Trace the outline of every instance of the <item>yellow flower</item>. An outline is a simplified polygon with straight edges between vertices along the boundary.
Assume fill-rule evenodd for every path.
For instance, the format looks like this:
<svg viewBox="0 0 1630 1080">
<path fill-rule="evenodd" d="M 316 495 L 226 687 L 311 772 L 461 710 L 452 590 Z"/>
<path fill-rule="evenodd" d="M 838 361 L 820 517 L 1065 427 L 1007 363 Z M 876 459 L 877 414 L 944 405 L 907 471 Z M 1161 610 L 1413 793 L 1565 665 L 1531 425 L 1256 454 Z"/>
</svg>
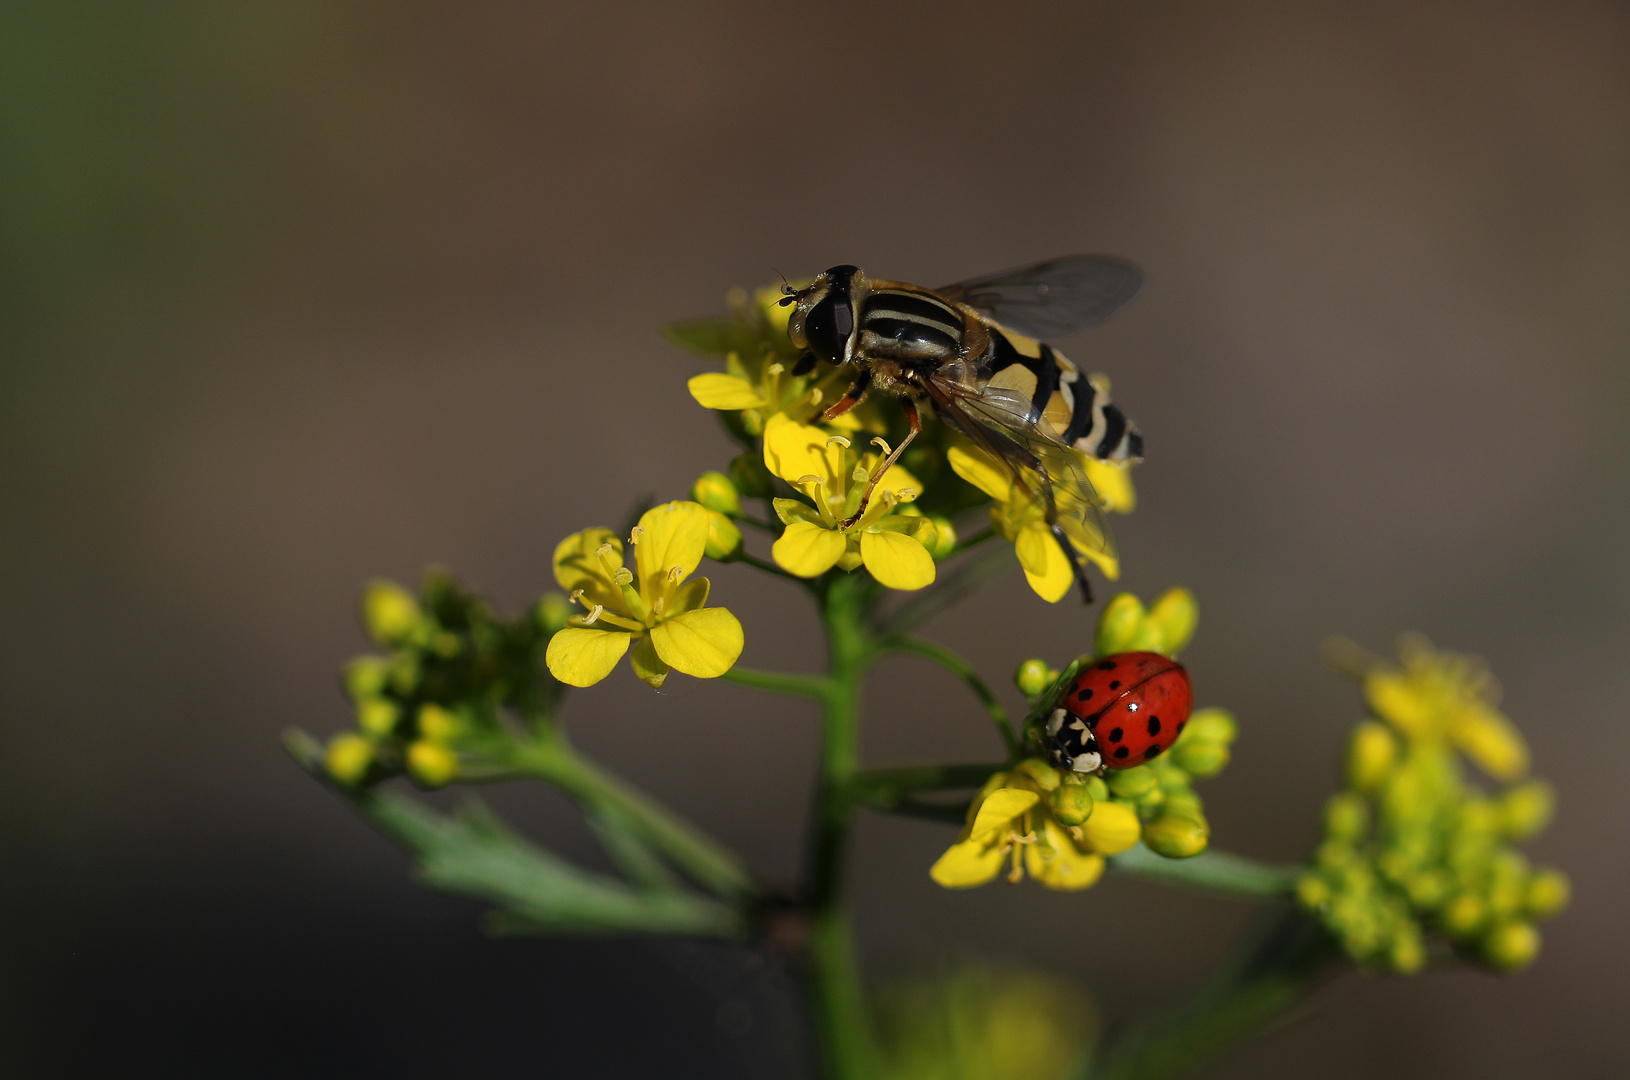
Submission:
<svg viewBox="0 0 1630 1080">
<path fill-rule="evenodd" d="M 961 838 L 936 861 L 929 875 L 945 888 L 972 888 L 992 881 L 1005 864 L 1009 866 L 1008 881 L 1017 883 L 1027 873 L 1044 887 L 1065 891 L 1085 889 L 1096 883 L 1105 869 L 1104 855 L 1116 854 L 1136 844 L 1141 830 L 1136 813 L 1122 802 L 1099 800 L 1083 825 L 1065 825 L 1053 814 L 1047 794 L 1061 783 L 1059 773 L 1041 759 L 1027 759 L 1011 771 L 995 774 L 972 804 Z"/>
<path fill-rule="evenodd" d="M 705 607 L 711 585 L 706 577 L 685 581 L 700 563 L 709 540 L 710 512 L 695 502 L 672 502 L 646 512 L 632 533 L 637 573 L 624 567 L 622 544 L 607 528 L 591 528 L 563 539 L 554 552 L 555 579 L 589 614 L 572 617 L 549 641 L 546 660 L 550 672 L 561 682 L 581 687 L 595 684 L 607 676 L 632 645 L 635 674 L 654 687 L 660 687 L 671 668 L 699 678 L 719 677 L 733 666 L 745 643 L 740 622 L 726 609 Z"/>
<path fill-rule="evenodd" d="M 1527 773 L 1529 762 L 1527 745 L 1513 724 L 1496 707 L 1498 688 L 1485 668 L 1474 658 L 1436 651 L 1423 637 L 1410 636 L 1401 643 L 1402 669 L 1380 664 L 1371 667 L 1363 679 L 1364 694 L 1375 714 L 1408 739 L 1427 742 L 1448 741 L 1494 777 L 1505 782 L 1519 779 Z"/>
<path fill-rule="evenodd" d="M 793 499 L 774 499 L 775 510 L 787 527 L 772 548 L 772 556 L 785 570 L 802 577 L 815 577 L 836 566 L 848 572 L 862 564 L 879 583 L 895 590 L 921 589 L 936 579 L 933 557 L 923 540 L 934 541 L 934 524 L 926 517 L 894 513 L 895 508 L 916 498 L 922 486 L 903 466 L 895 465 L 879 480 L 864 514 L 845 530 L 840 524 L 854 513 L 881 455 L 856 453 L 850 439 L 778 414 L 769 420 L 763 431 L 764 461 L 770 471 L 806 494 L 813 505 Z"/>
<path fill-rule="evenodd" d="M 994 504 L 989 512 L 993 525 L 1002 536 L 1012 542 L 1031 589 L 1048 602 L 1058 602 L 1070 589 L 1074 581 L 1071 563 L 1045 521 L 1045 508 L 1017 486 L 1010 471 L 987 453 L 965 445 L 952 446 L 946 457 L 957 474 L 992 498 Z M 1090 462 L 1095 485 L 1102 481 L 1109 492 L 1099 491 L 1107 509 L 1130 510 L 1133 500 L 1129 476 L 1122 467 Z M 1077 547 L 1081 555 L 1097 564 L 1112 581 L 1119 577 L 1118 559 L 1099 551 L 1085 538 Z"/>
</svg>

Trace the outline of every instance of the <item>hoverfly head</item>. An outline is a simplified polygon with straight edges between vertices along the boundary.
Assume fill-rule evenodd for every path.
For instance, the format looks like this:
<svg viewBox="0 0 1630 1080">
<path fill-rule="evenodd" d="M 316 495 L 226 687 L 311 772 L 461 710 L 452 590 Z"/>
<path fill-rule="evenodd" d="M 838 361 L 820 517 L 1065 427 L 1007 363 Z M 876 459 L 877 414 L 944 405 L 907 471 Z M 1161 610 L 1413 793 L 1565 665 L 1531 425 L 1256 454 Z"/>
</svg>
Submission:
<svg viewBox="0 0 1630 1080">
<path fill-rule="evenodd" d="M 864 273 L 853 265 L 840 265 L 827 270 L 804 290 L 794 290 L 784 284 L 782 304 L 790 301 L 796 305 L 788 323 L 788 332 L 793 344 L 832 364 L 841 364 L 846 361 L 856 328 L 855 312 L 864 289 Z"/>
</svg>

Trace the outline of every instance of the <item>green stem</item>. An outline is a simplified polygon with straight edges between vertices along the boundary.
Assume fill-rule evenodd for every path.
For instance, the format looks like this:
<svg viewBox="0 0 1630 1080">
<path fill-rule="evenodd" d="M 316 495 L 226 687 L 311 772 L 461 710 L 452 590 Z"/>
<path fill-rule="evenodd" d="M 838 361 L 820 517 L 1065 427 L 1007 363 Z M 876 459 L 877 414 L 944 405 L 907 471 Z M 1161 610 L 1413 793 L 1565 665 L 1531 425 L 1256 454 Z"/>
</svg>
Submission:
<svg viewBox="0 0 1630 1080">
<path fill-rule="evenodd" d="M 971 764 L 905 766 L 863 770 L 856 777 L 857 796 L 872 805 L 878 805 L 892 799 L 923 791 L 971 788 L 981 787 L 993 774 L 1009 767 L 1007 763 L 977 763 Z"/>
<path fill-rule="evenodd" d="M 828 673 L 823 703 L 820 771 L 816 794 L 808 872 L 808 899 L 812 921 L 809 957 L 809 981 L 822 1057 L 828 1080 L 865 1080 L 874 1073 L 875 1047 L 843 896 L 849 827 L 859 763 L 859 720 L 863 677 L 872 655 L 872 644 L 863 625 L 864 581 L 846 576 L 831 581 L 822 601 L 828 638 Z"/>
<path fill-rule="evenodd" d="M 1009 717 L 991 689 L 968 662 L 952 650 L 938 643 L 916 637 L 898 637 L 887 640 L 882 646 L 886 651 L 907 653 L 918 656 L 940 665 L 961 679 L 981 701 L 996 727 L 1010 759 L 1017 759 L 1021 754 L 1020 742 L 1012 727 Z"/>
<path fill-rule="evenodd" d="M 767 671 L 737 665 L 720 677 L 725 681 L 752 688 L 771 692 L 810 697 L 823 701 L 834 691 L 830 677 Z"/>
<path fill-rule="evenodd" d="M 952 572 L 920 592 L 878 624 L 878 633 L 884 637 L 894 637 L 908 632 L 946 608 L 969 596 L 991 580 L 1011 570 L 1016 563 L 1013 545 L 1000 544 L 977 553 Z"/>
<path fill-rule="evenodd" d="M 766 561 L 743 550 L 737 554 L 734 560 L 771 574 L 797 583 L 807 587 L 808 581 L 790 573 L 774 563 Z"/>
<path fill-rule="evenodd" d="M 1324 929 L 1296 907 L 1285 906 L 1246 956 L 1232 964 L 1188 1003 L 1159 1019 L 1131 1030 L 1115 1041 L 1098 1063 L 1084 1063 L 1075 1075 L 1078 1080 L 1164 1080 L 1187 1075 L 1234 1043 L 1286 1013 L 1313 991 L 1343 957 L 1337 945 Z"/>
<path fill-rule="evenodd" d="M 759 891 L 748 872 L 729 851 L 649 797 L 576 754 L 561 738 L 517 744 L 509 765 L 516 773 L 553 783 L 585 805 L 609 813 L 641 833 L 678 868 L 717 895 L 736 900 L 750 899 Z"/>
<path fill-rule="evenodd" d="M 1225 852 L 1209 851 L 1188 859 L 1169 859 L 1153 853 L 1141 844 L 1108 860 L 1110 868 L 1118 872 L 1163 884 L 1174 885 L 1246 900 L 1259 900 L 1285 897 L 1292 894 L 1301 871 L 1300 866 L 1264 864 Z"/>
</svg>

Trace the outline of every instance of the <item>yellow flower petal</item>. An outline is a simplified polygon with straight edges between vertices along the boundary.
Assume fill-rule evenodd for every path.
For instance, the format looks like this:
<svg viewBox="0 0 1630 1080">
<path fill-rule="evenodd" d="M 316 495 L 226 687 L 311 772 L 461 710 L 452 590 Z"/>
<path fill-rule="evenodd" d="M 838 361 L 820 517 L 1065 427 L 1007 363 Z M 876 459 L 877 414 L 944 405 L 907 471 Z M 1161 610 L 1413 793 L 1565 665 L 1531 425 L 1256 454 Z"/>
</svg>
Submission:
<svg viewBox="0 0 1630 1080">
<path fill-rule="evenodd" d="M 634 548 L 641 593 L 648 603 L 665 594 L 675 581 L 670 575 L 676 566 L 681 570 L 676 579 L 683 579 L 697 568 L 705 552 L 709 531 L 709 512 L 697 502 L 676 501 L 653 508 L 641 517 L 639 527 L 642 531 Z"/>
<path fill-rule="evenodd" d="M 621 592 L 608 578 L 601 560 L 595 554 L 595 550 L 609 543 L 613 550 L 611 561 L 619 567 L 622 563 L 622 544 L 611 530 L 603 528 L 589 528 L 567 537 L 558 544 L 553 554 L 553 569 L 557 581 L 568 593 L 582 588 L 587 607 L 600 604 L 619 612 L 623 607 Z"/>
<path fill-rule="evenodd" d="M 1103 501 L 1105 508 L 1112 512 L 1124 514 L 1130 513 L 1135 509 L 1136 499 L 1128 465 L 1102 461 L 1088 457 L 1083 463 L 1086 477 Z"/>
<path fill-rule="evenodd" d="M 880 583 L 889 588 L 899 590 L 914 590 L 923 588 L 935 580 L 936 572 L 933 558 L 920 541 L 899 532 L 867 530 L 860 536 L 860 553 L 867 570 Z"/>
<path fill-rule="evenodd" d="M 1521 735 L 1507 717 L 1492 708 L 1479 704 L 1461 708 L 1450 719 L 1449 736 L 1463 752 L 1496 779 L 1507 782 L 1519 779 L 1527 773 L 1529 762 L 1528 750 Z"/>
<path fill-rule="evenodd" d="M 788 526 L 781 536 L 772 546 L 772 556 L 776 563 L 791 573 L 801 577 L 815 577 L 830 569 L 844 554 L 847 544 L 843 535 L 810 522 L 797 522 Z"/>
<path fill-rule="evenodd" d="M 1099 854 L 1114 855 L 1133 847 L 1139 840 L 1141 833 L 1141 825 L 1134 810 L 1126 804 L 1110 800 L 1103 800 L 1096 804 L 1092 815 L 1082 826 L 1086 846 Z"/>
<path fill-rule="evenodd" d="M 896 463 L 880 480 L 872 495 L 873 500 L 879 499 L 883 493 L 890 493 L 899 498 L 902 491 L 909 490 L 917 495 L 921 495 L 925 486 L 902 465 Z M 882 461 L 882 455 L 874 453 L 861 458 L 861 463 L 868 475 L 873 474 Z"/>
<path fill-rule="evenodd" d="M 947 458 L 953 470 L 962 478 L 999 502 L 1007 502 L 1013 495 L 1013 484 L 1011 476 L 1007 468 L 988 454 L 968 447 L 957 445 L 948 449 Z"/>
<path fill-rule="evenodd" d="M 1049 819 L 1044 822 L 1038 842 L 1028 845 L 1025 851 L 1026 869 L 1037 882 L 1051 889 L 1062 891 L 1075 891 L 1089 888 L 1099 880 L 1105 870 L 1105 859 L 1100 855 L 1083 851 L 1059 823 Z"/>
<path fill-rule="evenodd" d="M 744 635 L 740 622 L 725 608 L 700 608 L 666 619 L 650 631 L 651 641 L 657 655 L 667 664 L 685 674 L 700 678 L 715 678 L 727 672 L 740 656 L 744 643 Z"/>
<path fill-rule="evenodd" d="M 674 590 L 661 614 L 661 618 L 670 618 L 688 611 L 705 607 L 710 590 L 710 580 L 704 577 L 691 580 Z"/>
<path fill-rule="evenodd" d="M 815 475 L 832 485 L 842 467 L 842 446 L 837 444 L 827 445 L 831 436 L 820 428 L 799 423 L 782 413 L 778 413 L 766 422 L 763 434 L 764 465 L 773 473 L 782 479 L 795 484 L 805 476 Z"/>
<path fill-rule="evenodd" d="M 999 845 L 989 845 L 966 841 L 954 845 L 945 852 L 930 869 L 930 876 L 937 883 L 946 888 L 969 888 L 985 884 L 996 876 L 1005 861 L 1004 853 Z"/>
<path fill-rule="evenodd" d="M 969 839 L 973 841 L 984 841 L 1002 829 L 1009 828 L 1013 820 L 1032 808 L 1039 800 L 1039 794 L 1033 790 L 1007 787 L 992 792 L 980 805 L 970 830 Z"/>
<path fill-rule="evenodd" d="M 1056 602 L 1069 592 L 1074 580 L 1074 574 L 1065 553 L 1045 525 L 1039 523 L 1021 528 L 1015 542 L 1016 552 L 1028 582 L 1037 594 L 1050 603 Z"/>
<path fill-rule="evenodd" d="M 578 687 L 590 686 L 604 679 L 615 667 L 637 635 L 627 633 L 568 627 L 557 632 L 550 638 L 546 655 L 546 663 L 552 675 L 561 682 Z"/>
<path fill-rule="evenodd" d="M 746 379 L 727 373 L 708 373 L 693 377 L 688 382 L 688 388 L 693 398 L 705 408 L 721 410 L 737 410 L 762 407 L 767 403 Z"/>
</svg>

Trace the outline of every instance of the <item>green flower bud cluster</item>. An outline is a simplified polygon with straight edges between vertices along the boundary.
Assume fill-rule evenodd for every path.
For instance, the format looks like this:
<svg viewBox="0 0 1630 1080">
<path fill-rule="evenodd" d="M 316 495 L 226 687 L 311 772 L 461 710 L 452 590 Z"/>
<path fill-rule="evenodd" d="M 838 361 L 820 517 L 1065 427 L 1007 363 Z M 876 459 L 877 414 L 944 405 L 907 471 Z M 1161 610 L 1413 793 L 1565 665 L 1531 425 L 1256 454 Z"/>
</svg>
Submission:
<svg viewBox="0 0 1630 1080">
<path fill-rule="evenodd" d="M 1202 853 L 1209 844 L 1210 826 L 1192 782 L 1218 775 L 1229 762 L 1238 724 L 1232 714 L 1219 708 L 1196 709 L 1170 753 L 1129 769 L 1106 769 L 1101 777 L 1082 778 L 1070 773 L 1053 793 L 1053 814 L 1066 825 L 1081 825 L 1092 812 L 1093 799 L 1129 810 L 1121 819 L 1133 830 L 1122 851 L 1140 839 L 1153 852 L 1169 858 L 1186 858 Z M 1096 628 L 1094 653 L 1076 660 L 1061 673 L 1039 658 L 1023 661 L 1015 674 L 1015 685 L 1032 703 L 1026 726 L 1027 736 L 1038 746 L 1044 745 L 1041 727 L 1084 663 L 1113 654 L 1132 651 L 1150 651 L 1173 657 L 1191 641 L 1199 614 L 1193 593 L 1175 587 L 1147 607 L 1132 593 L 1119 594 L 1106 604 Z M 1076 807 L 1060 805 L 1060 800 L 1079 799 L 1087 810 L 1075 821 Z"/>
<path fill-rule="evenodd" d="M 1344 762 L 1344 788 L 1326 803 L 1323 840 L 1298 884 L 1298 900 L 1332 931 L 1352 958 L 1370 968 L 1410 975 L 1424 967 L 1428 934 L 1439 934 L 1463 957 L 1497 971 L 1520 971 L 1536 958 L 1540 943 L 1535 924 L 1560 912 L 1569 899 L 1568 879 L 1557 870 L 1534 869 L 1512 845 L 1537 835 L 1547 824 L 1555 802 L 1551 787 L 1543 781 L 1514 778 L 1492 797 L 1466 777 L 1461 752 L 1480 764 L 1482 758 L 1444 735 L 1464 720 L 1437 716 L 1442 709 L 1465 709 L 1466 701 L 1440 693 L 1445 671 L 1468 670 L 1462 657 L 1445 657 L 1431 696 L 1392 686 L 1380 719 L 1360 721 L 1350 736 Z M 1401 682 L 1396 676 L 1371 672 L 1363 674 L 1373 706 L 1377 678 Z M 1419 674 L 1424 662 L 1415 638 L 1410 661 Z"/>
<path fill-rule="evenodd" d="M 393 582 L 374 581 L 363 590 L 361 617 L 368 636 L 386 652 L 356 658 L 346 667 L 342 681 L 355 709 L 356 728 L 333 737 L 327 748 L 327 768 L 333 779 L 352 787 L 404 772 L 425 787 L 439 787 L 454 780 L 462 770 L 461 754 L 479 756 L 482 745 L 504 737 L 500 717 L 506 707 L 532 712 L 548 707 L 560 690 L 539 663 L 548 640 L 570 614 L 565 598 L 551 594 L 516 619 L 501 619 L 482 601 L 461 590 L 442 570 L 428 572 L 417 596 Z"/>
</svg>

